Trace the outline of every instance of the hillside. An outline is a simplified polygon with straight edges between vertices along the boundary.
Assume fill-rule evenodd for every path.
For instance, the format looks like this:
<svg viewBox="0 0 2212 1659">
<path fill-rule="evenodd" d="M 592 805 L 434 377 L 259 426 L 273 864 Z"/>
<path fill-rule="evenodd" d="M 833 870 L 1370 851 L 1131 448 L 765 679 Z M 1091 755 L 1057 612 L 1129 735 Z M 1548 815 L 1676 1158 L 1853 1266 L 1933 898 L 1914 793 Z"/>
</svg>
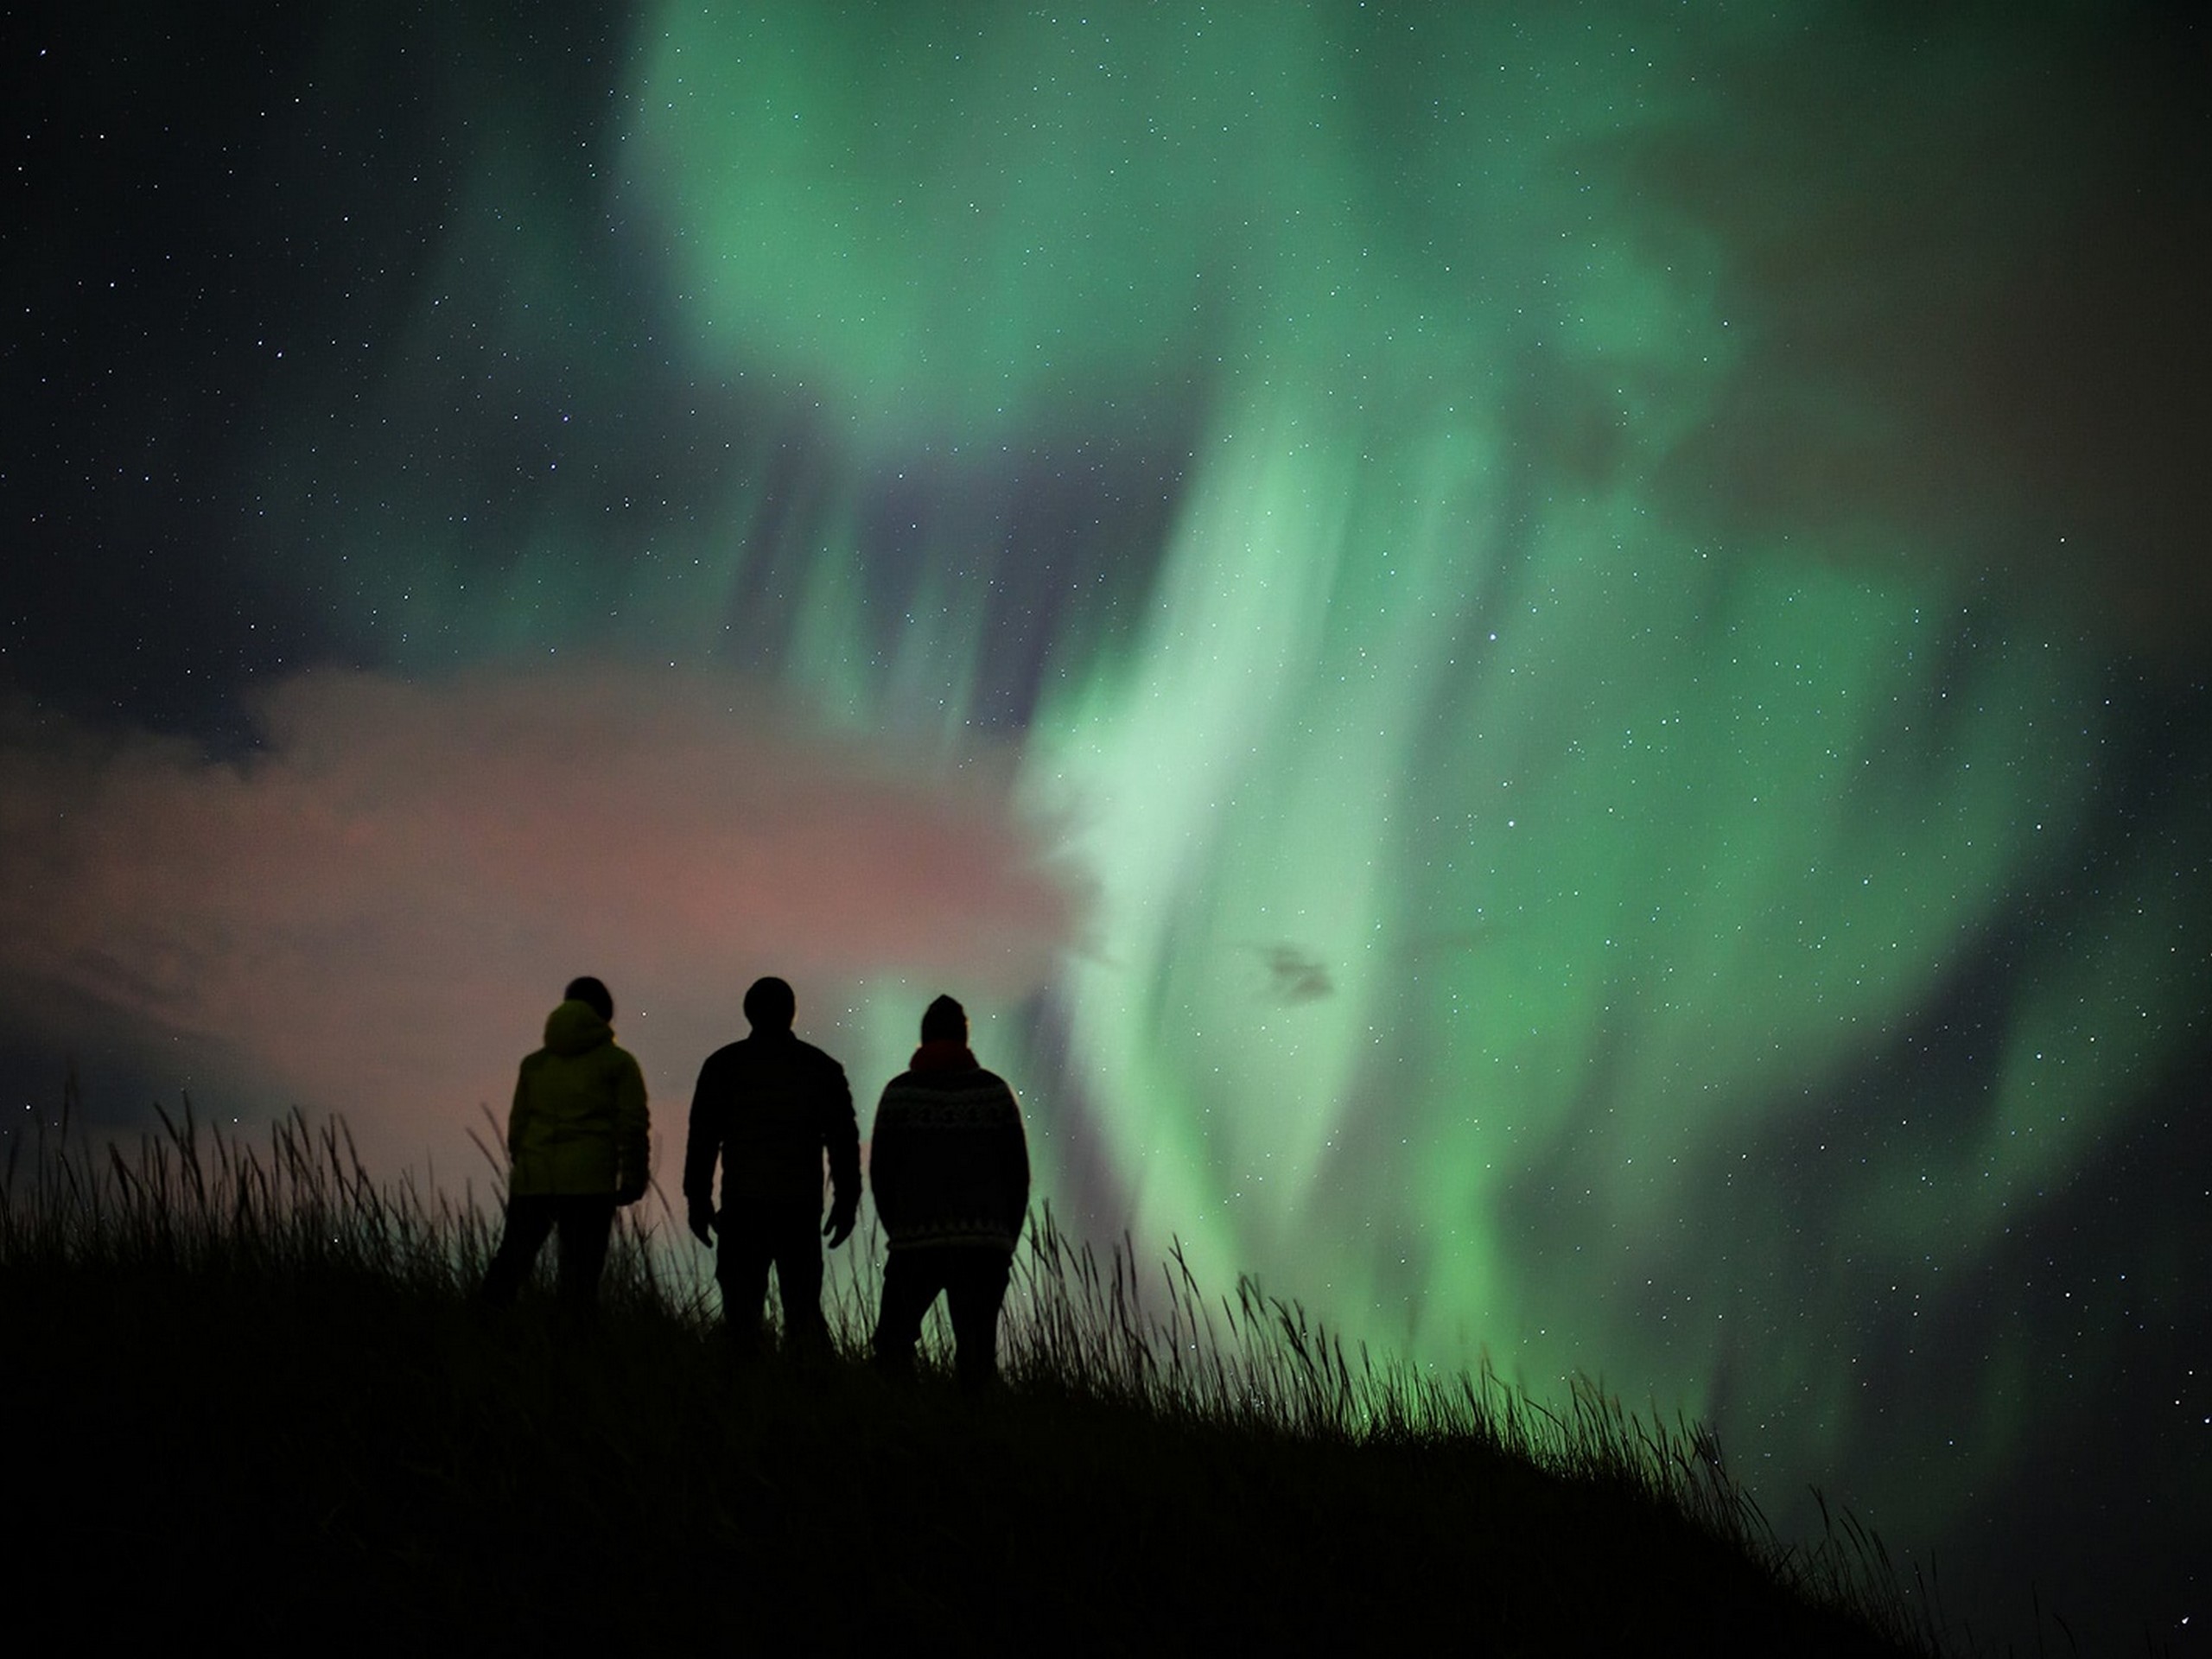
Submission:
<svg viewBox="0 0 2212 1659">
<path fill-rule="evenodd" d="M 201 1636 L 257 1648 L 499 1652 L 544 1643 L 736 1643 L 743 1651 L 1019 1642 L 1085 1653 L 1446 1643 L 1466 1653 L 1633 1652 L 1672 1637 L 1701 1652 L 1929 1652 L 1847 1550 L 1809 1561 L 1776 1551 L 1691 1436 L 1650 1431 L 1589 1395 L 1562 1421 L 1477 1378 L 1440 1388 L 1349 1360 L 1290 1306 L 1244 1292 L 1209 1321 L 1194 1289 L 1159 1317 L 1144 1313 L 1118 1257 L 1104 1268 L 1042 1227 L 1007 1315 L 1006 1389 L 970 1400 L 933 1375 L 898 1387 L 849 1359 L 734 1364 L 701 1307 L 661 1278 L 634 1236 L 620 1249 L 598 1325 L 572 1329 L 542 1300 L 487 1319 L 465 1294 L 486 1236 L 480 1217 L 376 1189 L 349 1161 L 340 1135 L 293 1122 L 258 1154 L 180 1130 L 133 1166 L 50 1154 L 11 1174 L 0 1240 L 0 1318 L 10 1353 L 0 1395 L 25 1469 L 6 1526 L 20 1615 L 105 1644 Z"/>
</svg>

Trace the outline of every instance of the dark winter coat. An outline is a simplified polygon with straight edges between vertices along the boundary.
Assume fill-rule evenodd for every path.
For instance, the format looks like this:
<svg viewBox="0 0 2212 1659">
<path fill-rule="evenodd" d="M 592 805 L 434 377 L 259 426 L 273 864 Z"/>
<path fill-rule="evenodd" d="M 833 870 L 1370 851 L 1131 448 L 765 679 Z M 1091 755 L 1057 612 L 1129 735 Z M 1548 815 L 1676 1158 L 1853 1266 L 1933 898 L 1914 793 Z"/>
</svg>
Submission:
<svg viewBox="0 0 2212 1659">
<path fill-rule="evenodd" d="M 760 1217 L 821 1212 L 825 1152 L 838 1209 L 856 1210 L 861 1189 L 857 1124 L 849 1087 L 842 1067 L 832 1057 L 788 1032 L 754 1033 L 715 1052 L 701 1068 L 690 1111 L 683 1183 L 685 1199 L 694 1206 L 713 1205 L 716 1160 L 721 1163 L 721 1206 L 725 1211 Z"/>
</svg>

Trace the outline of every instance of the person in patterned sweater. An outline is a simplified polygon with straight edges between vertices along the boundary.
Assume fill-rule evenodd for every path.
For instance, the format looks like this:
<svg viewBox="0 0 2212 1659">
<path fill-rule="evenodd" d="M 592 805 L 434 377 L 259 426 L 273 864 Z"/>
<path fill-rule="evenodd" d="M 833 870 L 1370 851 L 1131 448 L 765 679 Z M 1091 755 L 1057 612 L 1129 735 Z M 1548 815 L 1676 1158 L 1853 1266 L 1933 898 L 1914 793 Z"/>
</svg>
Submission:
<svg viewBox="0 0 2212 1659">
<path fill-rule="evenodd" d="M 957 1374 L 964 1389 L 982 1389 L 997 1380 L 997 1323 L 1010 1276 L 1013 1255 L 1027 1211 L 1031 1169 L 1018 1103 L 1005 1080 L 979 1066 L 968 1044 L 968 1019 L 960 1002 L 942 995 L 929 1006 L 921 1020 L 921 1042 L 906 1071 L 885 1086 L 870 1142 L 869 1181 L 889 1247 L 874 1347 L 878 1364 L 894 1373 L 908 1372 L 925 1316 L 941 1291 L 947 1296 L 955 1339 Z"/>
</svg>

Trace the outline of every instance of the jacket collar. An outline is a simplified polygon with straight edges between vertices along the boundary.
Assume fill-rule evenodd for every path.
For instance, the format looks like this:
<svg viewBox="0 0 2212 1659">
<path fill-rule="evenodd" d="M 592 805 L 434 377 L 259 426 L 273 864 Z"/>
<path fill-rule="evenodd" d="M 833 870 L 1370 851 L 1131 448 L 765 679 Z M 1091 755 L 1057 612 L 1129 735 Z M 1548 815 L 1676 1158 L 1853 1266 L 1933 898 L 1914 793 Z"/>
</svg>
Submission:
<svg viewBox="0 0 2212 1659">
<path fill-rule="evenodd" d="M 918 1071 L 969 1070 L 979 1069 L 978 1064 L 967 1044 L 952 1039 L 937 1039 L 923 1043 L 915 1052 L 910 1062 L 910 1069 Z"/>
</svg>

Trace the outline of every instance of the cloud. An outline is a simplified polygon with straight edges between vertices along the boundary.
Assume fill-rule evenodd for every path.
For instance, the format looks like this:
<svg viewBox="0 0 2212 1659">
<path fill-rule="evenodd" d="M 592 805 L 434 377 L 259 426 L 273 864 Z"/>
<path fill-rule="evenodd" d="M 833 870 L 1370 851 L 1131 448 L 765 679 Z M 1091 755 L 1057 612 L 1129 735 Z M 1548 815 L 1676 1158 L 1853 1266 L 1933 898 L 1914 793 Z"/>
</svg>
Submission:
<svg viewBox="0 0 2212 1659">
<path fill-rule="evenodd" d="M 1714 59 L 1704 112 L 1620 163 L 1643 226 L 1680 264 L 1712 272 L 1729 365 L 1707 418 L 1672 454 L 1657 481 L 1670 509 L 1713 534 L 1793 539 L 1909 563 L 1936 556 L 1956 573 L 2185 670 L 2201 666 L 2212 609 L 2212 510 L 2201 462 L 2212 444 L 2212 336 L 2201 298 L 2212 264 L 2212 133 L 2202 118 L 2202 47 L 2160 8 L 2091 8 L 2026 30 L 2012 12 L 1838 7 L 1758 49 Z"/>
<path fill-rule="evenodd" d="M 656 1089 L 664 1096 L 729 1028 L 745 984 L 772 970 L 806 988 L 901 972 L 971 991 L 1012 997 L 1039 983 L 1080 918 L 1079 895 L 1008 803 L 1008 767 L 983 754 L 935 769 L 888 747 L 810 730 L 757 687 L 724 679 L 607 666 L 557 672 L 480 671 L 429 684 L 367 674 L 317 673 L 289 681 L 261 702 L 265 750 L 241 765 L 208 763 L 188 744 L 141 734 L 118 737 L 18 717 L 0 747 L 0 924 L 10 943 L 0 978 L 19 1017 L 90 1005 L 126 1027 L 226 1052 L 266 1088 L 381 1129 L 385 1145 L 505 1100 L 513 1066 L 568 976 L 596 971 L 615 986 L 626 1042 L 662 1037 Z"/>
</svg>

